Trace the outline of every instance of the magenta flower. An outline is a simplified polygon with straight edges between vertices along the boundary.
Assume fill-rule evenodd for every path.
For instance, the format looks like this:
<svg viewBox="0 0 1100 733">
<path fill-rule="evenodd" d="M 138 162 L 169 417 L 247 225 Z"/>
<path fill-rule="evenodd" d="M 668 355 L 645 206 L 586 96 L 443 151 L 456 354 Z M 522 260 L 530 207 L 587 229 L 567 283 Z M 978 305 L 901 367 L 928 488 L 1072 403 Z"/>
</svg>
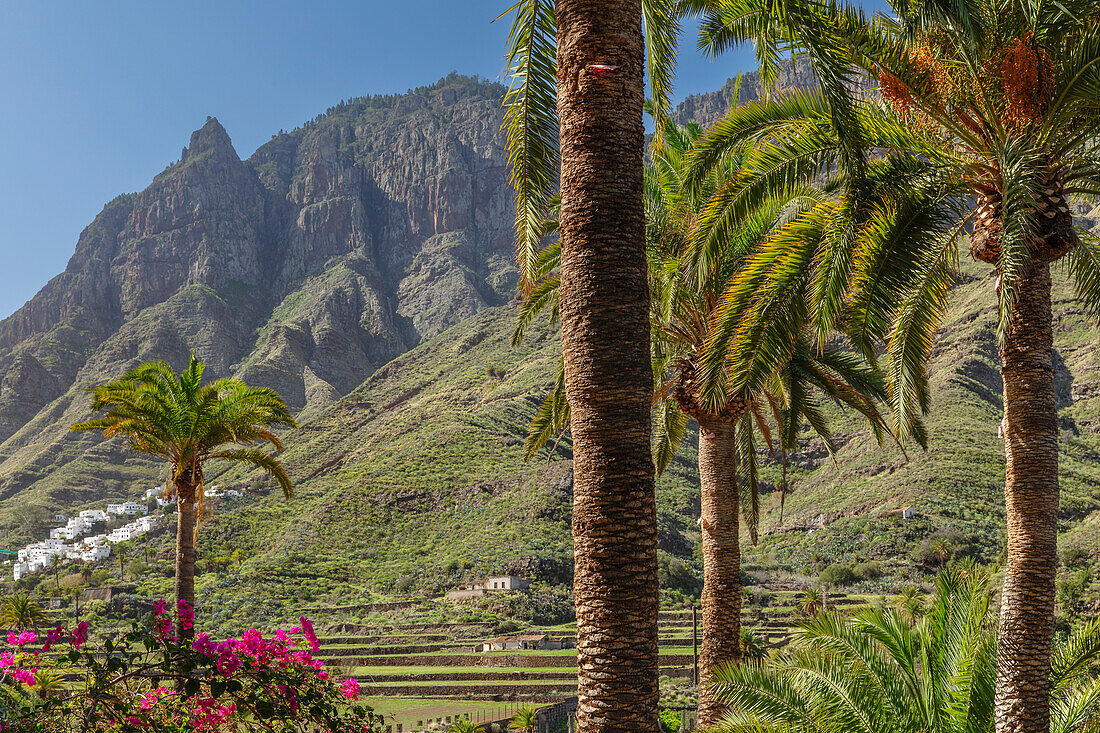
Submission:
<svg viewBox="0 0 1100 733">
<path fill-rule="evenodd" d="M 361 690 L 359 681 L 355 678 L 350 678 L 341 683 L 341 688 L 346 699 L 351 700 L 358 700 Z"/>
<path fill-rule="evenodd" d="M 86 640 L 86 637 L 89 626 L 88 622 L 80 622 L 77 626 L 73 633 L 72 642 L 74 649 L 79 650 Z"/>
<path fill-rule="evenodd" d="M 182 629 L 187 630 L 193 628 L 194 614 L 194 610 L 185 599 L 180 599 L 177 604 L 177 615 Z"/>
<path fill-rule="evenodd" d="M 302 625 L 301 629 L 313 652 L 317 652 L 319 650 L 320 646 L 312 625 L 308 618 L 303 616 L 300 619 Z"/>
</svg>

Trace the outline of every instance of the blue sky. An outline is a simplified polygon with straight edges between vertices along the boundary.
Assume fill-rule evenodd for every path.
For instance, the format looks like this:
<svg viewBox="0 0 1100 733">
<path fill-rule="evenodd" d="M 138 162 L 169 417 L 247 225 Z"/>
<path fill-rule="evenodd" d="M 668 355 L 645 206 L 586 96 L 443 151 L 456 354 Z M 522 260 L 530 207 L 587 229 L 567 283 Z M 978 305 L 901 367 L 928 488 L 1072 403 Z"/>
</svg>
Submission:
<svg viewBox="0 0 1100 733">
<path fill-rule="evenodd" d="M 181 1 L 4 0 L 0 21 L 0 217 L 0 318 L 12 313 L 67 264 L 81 229 L 117 194 L 144 189 L 154 175 L 178 158 L 190 135 L 210 114 L 219 117 L 243 159 L 281 128 L 292 129 L 345 97 L 402 91 L 434 81 L 452 71 L 501 79 L 507 21 L 491 22 L 509 6 L 509 0 L 300 1 L 197 0 Z M 685 46 L 676 95 L 715 89 L 742 68 L 752 67 L 750 50 L 712 62 L 698 57 L 691 37 Z"/>
</svg>

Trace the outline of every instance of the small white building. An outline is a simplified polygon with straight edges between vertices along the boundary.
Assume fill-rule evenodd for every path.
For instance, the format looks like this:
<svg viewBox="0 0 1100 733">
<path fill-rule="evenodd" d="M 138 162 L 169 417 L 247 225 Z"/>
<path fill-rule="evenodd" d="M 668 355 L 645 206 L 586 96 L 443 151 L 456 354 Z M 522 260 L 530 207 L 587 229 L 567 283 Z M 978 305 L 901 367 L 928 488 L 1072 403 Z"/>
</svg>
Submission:
<svg viewBox="0 0 1100 733">
<path fill-rule="evenodd" d="M 93 509 L 91 510 L 84 510 L 80 512 L 80 518 L 84 519 L 92 523 L 103 522 L 107 522 L 109 518 L 108 513 L 99 509 Z"/>
<path fill-rule="evenodd" d="M 116 544 L 122 542 L 129 541 L 133 536 L 132 528 L 128 526 L 124 526 L 115 529 L 107 535 L 106 540 L 109 543 Z"/>
<path fill-rule="evenodd" d="M 109 557 L 111 552 L 110 547 L 105 544 L 100 544 L 83 550 L 80 554 L 80 559 L 86 562 L 95 562 Z"/>
<path fill-rule="evenodd" d="M 53 521 L 62 523 L 66 523 L 68 521 L 68 517 L 64 514 L 58 513 L 53 515 Z"/>
<path fill-rule="evenodd" d="M 159 524 L 157 516 L 147 515 L 139 518 L 132 523 L 135 529 L 138 529 L 144 532 L 150 531 Z"/>
<path fill-rule="evenodd" d="M 514 576 L 494 576 L 483 579 L 472 581 L 462 584 L 458 588 L 447 593 L 445 597 L 449 600 L 459 600 L 477 597 L 490 593 L 522 590 L 530 587 L 530 581 Z"/>
<path fill-rule="evenodd" d="M 108 504 L 107 509 L 107 513 L 111 515 L 121 515 L 134 516 L 145 513 L 145 505 L 131 501 L 127 501 L 122 503 Z"/>
</svg>

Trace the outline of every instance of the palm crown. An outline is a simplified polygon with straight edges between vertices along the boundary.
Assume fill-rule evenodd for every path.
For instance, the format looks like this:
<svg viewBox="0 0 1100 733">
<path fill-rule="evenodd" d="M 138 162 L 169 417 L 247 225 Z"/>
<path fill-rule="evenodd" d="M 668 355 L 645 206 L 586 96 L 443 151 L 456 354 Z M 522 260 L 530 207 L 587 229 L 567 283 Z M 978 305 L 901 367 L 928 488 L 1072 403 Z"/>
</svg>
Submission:
<svg viewBox="0 0 1100 733">
<path fill-rule="evenodd" d="M 274 390 L 249 386 L 235 379 L 222 379 L 202 384 L 204 365 L 192 355 L 187 368 L 177 376 L 166 362 L 146 363 L 128 372 L 118 380 L 90 389 L 92 411 L 106 410 L 105 415 L 71 426 L 78 431 L 99 430 L 106 437 L 121 436 L 132 449 L 168 461 L 171 472 L 170 487 L 188 494 L 179 496 L 183 501 L 202 504 L 202 463 L 213 458 L 252 464 L 267 471 L 276 478 L 286 496 L 292 496 L 293 484 L 280 462 L 256 445 L 267 441 L 280 451 L 284 445 L 271 428 L 277 425 L 296 427 L 295 420 L 282 399 Z"/>
</svg>

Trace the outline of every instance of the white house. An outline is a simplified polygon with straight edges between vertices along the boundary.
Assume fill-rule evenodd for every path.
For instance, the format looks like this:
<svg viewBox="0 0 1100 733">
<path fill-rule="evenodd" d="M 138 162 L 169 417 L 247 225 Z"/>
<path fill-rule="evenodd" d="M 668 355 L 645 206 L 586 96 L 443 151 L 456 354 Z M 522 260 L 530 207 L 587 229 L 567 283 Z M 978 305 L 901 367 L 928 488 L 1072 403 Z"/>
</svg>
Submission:
<svg viewBox="0 0 1100 733">
<path fill-rule="evenodd" d="M 487 593 L 522 590 L 529 587 L 530 581 L 514 576 L 494 576 L 479 580 L 471 581 L 460 585 L 457 589 L 453 590 L 446 594 L 447 600 L 459 600 L 481 596 Z"/>
<path fill-rule="evenodd" d="M 131 528 L 127 526 L 117 528 L 108 534 L 106 538 L 106 542 L 114 544 L 130 540 L 133 535 Z"/>
<path fill-rule="evenodd" d="M 80 512 L 80 518 L 84 519 L 92 523 L 108 521 L 109 516 L 105 511 L 98 509 L 94 509 L 90 510 L 84 510 Z"/>
<path fill-rule="evenodd" d="M 53 521 L 58 522 L 64 523 L 68 521 L 68 517 L 64 514 L 58 513 L 53 516 Z"/>
<path fill-rule="evenodd" d="M 122 503 L 108 504 L 107 509 L 107 514 L 118 515 L 127 515 L 132 516 L 145 513 L 145 506 L 136 502 L 131 501 L 127 501 Z"/>
<path fill-rule="evenodd" d="M 89 562 L 93 562 L 108 558 L 111 552 L 110 546 L 103 544 L 88 548 L 81 552 L 80 559 Z"/>
<path fill-rule="evenodd" d="M 545 634 L 522 634 L 514 636 L 503 636 L 488 640 L 482 643 L 480 648 L 481 652 L 490 651 L 499 651 L 517 649 L 545 649 L 550 638 Z"/>
<path fill-rule="evenodd" d="M 132 523 L 136 529 L 139 529 L 144 532 L 150 531 L 158 525 L 158 517 L 151 515 L 146 515 L 139 518 Z"/>
</svg>

